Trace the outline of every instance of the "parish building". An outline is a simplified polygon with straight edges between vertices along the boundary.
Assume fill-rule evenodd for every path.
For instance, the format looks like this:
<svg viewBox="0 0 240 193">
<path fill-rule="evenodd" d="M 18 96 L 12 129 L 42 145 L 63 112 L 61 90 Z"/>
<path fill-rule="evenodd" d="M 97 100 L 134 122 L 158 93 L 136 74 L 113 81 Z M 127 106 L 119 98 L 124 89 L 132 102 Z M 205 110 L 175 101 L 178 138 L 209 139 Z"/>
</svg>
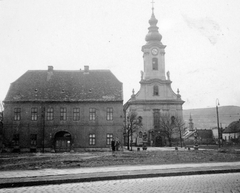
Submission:
<svg viewBox="0 0 240 193">
<path fill-rule="evenodd" d="M 110 144 L 113 137 L 118 138 L 121 142 L 123 130 L 123 95 L 122 84 L 114 75 L 110 70 L 90 70 L 89 66 L 85 66 L 83 70 L 56 70 L 50 65 L 47 70 L 29 70 L 14 82 L 11 85 L 4 101 L 3 130 L 3 143 L 7 151 L 46 151 L 59 152 L 78 151 L 86 149 L 93 149 L 110 148 Z"/>
</svg>

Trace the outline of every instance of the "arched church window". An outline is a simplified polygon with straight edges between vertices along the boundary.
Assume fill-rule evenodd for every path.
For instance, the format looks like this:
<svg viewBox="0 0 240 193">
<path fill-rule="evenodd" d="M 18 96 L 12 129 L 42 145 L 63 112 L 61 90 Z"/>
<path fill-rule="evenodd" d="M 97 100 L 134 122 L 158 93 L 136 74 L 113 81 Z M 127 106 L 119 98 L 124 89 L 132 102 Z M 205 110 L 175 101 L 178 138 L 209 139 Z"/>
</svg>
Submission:
<svg viewBox="0 0 240 193">
<path fill-rule="evenodd" d="M 158 58 L 152 58 L 152 69 L 154 70 L 158 70 Z"/>
<path fill-rule="evenodd" d="M 153 88 L 153 94 L 154 96 L 158 96 L 159 94 L 159 89 L 157 85 L 154 85 Z"/>
</svg>

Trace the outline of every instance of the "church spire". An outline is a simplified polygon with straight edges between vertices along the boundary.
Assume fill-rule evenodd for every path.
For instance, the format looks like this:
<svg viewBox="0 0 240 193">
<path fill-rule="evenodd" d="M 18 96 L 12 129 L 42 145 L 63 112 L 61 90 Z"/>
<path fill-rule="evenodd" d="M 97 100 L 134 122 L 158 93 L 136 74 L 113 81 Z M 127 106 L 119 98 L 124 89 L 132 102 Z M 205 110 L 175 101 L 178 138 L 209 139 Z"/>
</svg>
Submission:
<svg viewBox="0 0 240 193">
<path fill-rule="evenodd" d="M 147 29 L 149 30 L 147 35 L 146 35 L 145 39 L 147 42 L 151 42 L 156 41 L 161 42 L 162 36 L 158 31 L 159 28 L 157 26 L 158 21 L 155 17 L 154 12 L 154 1 L 152 0 L 152 13 L 151 17 L 149 21 L 150 27 Z"/>
<path fill-rule="evenodd" d="M 152 14 L 154 14 L 154 2 L 155 4 L 154 0 L 152 0 L 151 4 L 152 2 Z"/>
</svg>

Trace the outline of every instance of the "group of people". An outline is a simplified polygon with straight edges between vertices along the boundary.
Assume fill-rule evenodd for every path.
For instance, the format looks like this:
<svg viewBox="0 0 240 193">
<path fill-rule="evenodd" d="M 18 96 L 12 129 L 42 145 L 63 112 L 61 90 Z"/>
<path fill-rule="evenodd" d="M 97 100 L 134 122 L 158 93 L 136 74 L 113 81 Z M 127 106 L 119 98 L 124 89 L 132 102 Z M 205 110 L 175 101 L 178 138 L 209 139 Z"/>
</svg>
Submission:
<svg viewBox="0 0 240 193">
<path fill-rule="evenodd" d="M 117 138 L 115 139 L 113 138 L 111 142 L 111 144 L 112 152 L 119 151 L 120 143 L 120 142 Z"/>
</svg>

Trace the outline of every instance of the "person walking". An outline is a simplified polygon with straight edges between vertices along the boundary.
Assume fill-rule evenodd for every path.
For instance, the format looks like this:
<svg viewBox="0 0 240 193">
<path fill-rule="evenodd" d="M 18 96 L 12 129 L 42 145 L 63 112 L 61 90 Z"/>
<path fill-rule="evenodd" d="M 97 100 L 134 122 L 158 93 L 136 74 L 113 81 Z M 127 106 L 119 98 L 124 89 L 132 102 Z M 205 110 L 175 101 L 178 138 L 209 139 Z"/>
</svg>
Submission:
<svg viewBox="0 0 240 193">
<path fill-rule="evenodd" d="M 114 155 L 115 149 L 115 139 L 113 138 L 111 142 L 111 146 L 113 155 Z"/>
</svg>

